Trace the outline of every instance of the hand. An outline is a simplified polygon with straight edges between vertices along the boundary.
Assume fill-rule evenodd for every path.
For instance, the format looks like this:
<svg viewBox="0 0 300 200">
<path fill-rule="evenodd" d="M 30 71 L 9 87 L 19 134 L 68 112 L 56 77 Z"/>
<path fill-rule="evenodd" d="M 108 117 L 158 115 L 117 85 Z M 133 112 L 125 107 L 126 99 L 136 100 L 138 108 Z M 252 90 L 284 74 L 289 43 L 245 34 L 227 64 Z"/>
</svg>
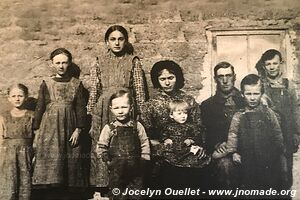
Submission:
<svg viewBox="0 0 300 200">
<path fill-rule="evenodd" d="M 166 139 L 164 142 L 164 144 L 165 146 L 170 145 L 174 144 L 173 143 L 171 139 Z"/>
<path fill-rule="evenodd" d="M 241 164 L 241 157 L 238 153 L 234 153 L 232 156 L 233 160 L 234 163 L 237 164 Z"/>
<path fill-rule="evenodd" d="M 34 133 L 34 139 L 32 145 L 33 151 L 35 155 L 36 151 L 37 145 L 37 139 L 38 141 L 39 133 L 38 135 L 39 131 L 37 130 L 35 130 Z"/>
<path fill-rule="evenodd" d="M 190 139 L 186 139 L 185 141 L 184 139 L 184 144 L 187 146 L 189 146 L 195 143 L 194 140 Z"/>
<path fill-rule="evenodd" d="M 111 160 L 110 156 L 109 156 L 108 152 L 102 152 L 101 157 L 103 162 L 108 162 L 108 165 Z"/>
<path fill-rule="evenodd" d="M 69 140 L 69 141 L 71 145 L 71 147 L 74 147 L 79 144 L 79 138 L 81 130 L 78 128 L 76 128 Z"/>
<path fill-rule="evenodd" d="M 36 158 L 35 155 L 32 159 L 31 164 L 33 166 L 35 166 L 36 160 Z"/>
<path fill-rule="evenodd" d="M 218 147 L 217 145 L 216 152 L 222 154 L 223 154 L 227 152 L 226 143 L 227 142 L 225 142 L 221 143 Z"/>
<path fill-rule="evenodd" d="M 150 140 L 151 145 L 155 146 L 160 144 L 161 143 L 157 140 Z"/>
</svg>

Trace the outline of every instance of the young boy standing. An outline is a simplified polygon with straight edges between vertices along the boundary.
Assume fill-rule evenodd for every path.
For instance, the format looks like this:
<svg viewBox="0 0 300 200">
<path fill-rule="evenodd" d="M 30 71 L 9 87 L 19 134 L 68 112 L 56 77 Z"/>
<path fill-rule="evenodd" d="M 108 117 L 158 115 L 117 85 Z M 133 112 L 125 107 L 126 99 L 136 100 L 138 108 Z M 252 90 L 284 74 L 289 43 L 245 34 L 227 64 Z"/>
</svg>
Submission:
<svg viewBox="0 0 300 200">
<path fill-rule="evenodd" d="M 138 122 L 131 119 L 130 114 L 132 107 L 130 92 L 126 90 L 119 90 L 110 97 L 110 110 L 116 119 L 112 122 L 104 126 L 103 130 L 101 132 L 98 143 L 98 153 L 104 162 L 106 162 L 109 170 L 109 185 L 110 189 L 118 188 L 122 194 L 127 188 L 134 189 L 142 189 L 143 185 L 143 179 L 142 165 L 145 160 L 150 160 L 150 150 L 149 141 L 144 128 L 141 123 Z M 119 197 L 115 196 L 111 192 L 111 197 L 114 199 L 119 199 Z M 123 196 L 121 199 L 127 198 Z M 136 196 L 133 198 L 141 198 Z"/>
<path fill-rule="evenodd" d="M 232 154 L 234 162 L 241 164 L 241 181 L 243 189 L 277 189 L 280 187 L 281 175 L 280 157 L 284 152 L 283 137 L 279 123 L 275 114 L 270 108 L 261 104 L 261 98 L 264 92 L 264 89 L 260 80 L 260 77 L 254 74 L 249 74 L 241 81 L 241 91 L 245 101 L 246 105 L 245 109 L 236 113 L 233 117 L 229 131 L 227 146 L 227 151 Z"/>
</svg>

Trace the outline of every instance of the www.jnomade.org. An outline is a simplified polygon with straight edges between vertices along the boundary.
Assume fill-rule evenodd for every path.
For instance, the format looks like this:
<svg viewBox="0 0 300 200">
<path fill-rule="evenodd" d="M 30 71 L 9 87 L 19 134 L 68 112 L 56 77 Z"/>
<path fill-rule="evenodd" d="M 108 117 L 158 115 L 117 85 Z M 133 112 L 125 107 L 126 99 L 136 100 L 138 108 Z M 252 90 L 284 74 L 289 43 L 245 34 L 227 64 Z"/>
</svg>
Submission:
<svg viewBox="0 0 300 200">
<path fill-rule="evenodd" d="M 124 195 L 128 195 L 133 196 L 137 195 L 146 196 L 150 197 L 163 195 L 170 196 L 197 196 L 201 195 L 218 196 L 231 196 L 235 197 L 244 196 L 270 196 L 283 195 L 293 197 L 297 196 L 296 195 L 296 190 L 284 190 L 278 191 L 271 188 L 267 190 L 244 190 L 240 189 L 232 190 L 208 190 L 208 192 L 202 191 L 199 189 L 193 189 L 189 188 L 181 189 L 177 189 L 167 188 L 163 190 L 155 189 L 149 189 L 149 188 L 142 190 L 135 190 L 126 188 L 121 194 Z M 120 194 L 115 194 L 118 195 Z"/>
</svg>

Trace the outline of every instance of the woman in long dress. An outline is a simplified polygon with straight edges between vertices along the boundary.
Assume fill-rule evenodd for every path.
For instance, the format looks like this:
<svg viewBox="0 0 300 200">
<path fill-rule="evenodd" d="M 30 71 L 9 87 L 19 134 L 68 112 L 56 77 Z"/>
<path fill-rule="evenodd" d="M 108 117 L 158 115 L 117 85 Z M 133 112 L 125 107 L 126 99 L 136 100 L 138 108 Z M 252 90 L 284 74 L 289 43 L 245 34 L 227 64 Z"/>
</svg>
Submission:
<svg viewBox="0 0 300 200">
<path fill-rule="evenodd" d="M 133 48 L 128 41 L 128 33 L 126 29 L 119 25 L 114 25 L 109 27 L 105 34 L 105 42 L 108 48 L 108 50 L 97 57 L 96 63 L 91 70 L 91 80 L 92 84 L 88 106 L 88 113 L 92 114 L 92 126 L 90 131 L 92 140 L 91 157 L 90 184 L 93 187 L 100 188 L 107 187 L 108 183 L 108 171 L 104 162 L 103 163 L 101 158 L 97 158 L 96 149 L 96 145 L 100 135 L 100 133 L 104 126 L 111 121 L 112 117 L 109 108 L 109 103 L 108 101 L 111 94 L 119 88 L 127 88 L 133 93 L 133 101 L 135 104 L 133 114 L 136 118 L 139 114 L 139 108 L 148 97 L 146 82 L 144 72 L 139 58 L 133 54 Z"/>
<path fill-rule="evenodd" d="M 70 52 L 62 47 L 53 51 L 50 56 L 53 65 L 56 70 L 56 75 L 44 79 L 40 87 L 37 105 L 35 113 L 34 129 L 39 129 L 34 142 L 36 148 L 34 172 L 33 177 L 33 184 L 37 186 L 42 186 L 42 188 L 55 189 L 55 193 L 61 193 L 61 198 L 67 198 L 76 199 L 66 192 L 72 190 L 72 188 L 81 188 L 87 185 L 87 177 L 84 177 L 81 152 L 80 135 L 85 124 L 86 114 L 86 102 L 83 93 L 83 86 L 80 80 L 70 76 L 68 69 L 72 62 L 72 56 Z"/>
</svg>

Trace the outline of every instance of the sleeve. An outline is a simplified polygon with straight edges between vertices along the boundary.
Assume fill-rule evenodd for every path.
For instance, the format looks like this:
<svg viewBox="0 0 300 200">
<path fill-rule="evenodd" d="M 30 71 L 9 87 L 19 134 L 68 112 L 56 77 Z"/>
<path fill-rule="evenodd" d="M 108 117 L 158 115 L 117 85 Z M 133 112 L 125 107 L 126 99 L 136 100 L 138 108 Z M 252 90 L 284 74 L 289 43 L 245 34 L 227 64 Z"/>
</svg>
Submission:
<svg viewBox="0 0 300 200">
<path fill-rule="evenodd" d="M 101 94 L 102 88 L 101 89 L 100 67 L 98 59 L 97 60 L 93 67 L 91 68 L 90 73 L 91 86 L 89 100 L 88 99 L 87 112 L 89 114 L 91 114 Z"/>
<path fill-rule="evenodd" d="M 229 130 L 227 142 L 226 146 L 228 151 L 228 152 L 233 153 L 237 151 L 238 142 L 238 138 L 239 130 L 240 121 L 242 114 L 241 112 L 236 112 L 238 113 L 235 113 L 232 119 L 231 124 Z"/>
<path fill-rule="evenodd" d="M 143 71 L 141 63 L 139 58 L 138 57 L 134 57 L 133 61 L 131 83 L 132 85 L 134 98 L 136 102 L 137 109 L 138 115 L 141 111 L 141 105 L 147 100 L 148 100 L 149 95 L 148 94 L 148 89 L 144 71 Z"/>
<path fill-rule="evenodd" d="M 300 136 L 300 106 L 298 102 L 300 102 L 299 97 L 297 93 L 297 89 L 296 85 L 292 82 L 290 84 L 289 91 L 291 99 L 291 106 L 292 112 L 294 117 L 293 118 L 295 126 L 295 133 L 293 134 L 298 134 L 296 135 Z"/>
<path fill-rule="evenodd" d="M 146 132 L 142 124 L 138 122 L 137 125 L 138 135 L 140 140 L 141 146 L 141 158 L 145 160 L 150 160 L 150 145 L 149 140 L 147 136 Z"/>
<path fill-rule="evenodd" d="M 141 108 L 141 113 L 140 120 L 143 125 L 145 128 L 148 135 L 150 139 L 152 139 L 154 135 L 153 136 L 152 126 L 153 128 L 152 119 L 153 109 L 151 103 L 151 101 L 147 101 Z"/>
<path fill-rule="evenodd" d="M 105 125 L 100 134 L 99 141 L 98 139 L 97 146 L 97 152 L 99 152 L 99 154 L 102 154 L 108 151 L 110 140 L 112 136 L 112 134 L 108 125 Z"/>
<path fill-rule="evenodd" d="M 203 125 L 201 113 L 200 105 L 196 102 L 194 98 L 192 98 L 191 105 L 191 111 L 190 111 L 192 122 L 197 125 L 199 129 L 203 129 Z"/>
<path fill-rule="evenodd" d="M 86 100 L 84 94 L 84 87 L 81 81 L 80 83 L 75 96 L 75 109 L 77 122 L 76 126 L 77 128 L 81 128 L 85 127 L 86 117 L 87 111 L 86 104 Z"/>
<path fill-rule="evenodd" d="M 278 152 L 284 152 L 283 136 L 280 125 L 277 119 L 276 115 L 274 111 L 270 109 L 268 109 L 268 114 L 269 112 L 271 125 L 273 135 L 273 139 L 277 149 L 280 151 Z"/>
<path fill-rule="evenodd" d="M 170 132 L 171 132 L 168 125 L 167 126 L 163 128 L 162 133 L 162 139 L 161 137 L 162 142 L 166 140 L 166 139 L 170 139 Z"/>
<path fill-rule="evenodd" d="M 4 121 L 4 119 L 1 115 L 0 117 L 0 140 L 2 140 L 5 134 L 6 129 Z"/>
<path fill-rule="evenodd" d="M 204 147 L 204 129 L 202 128 L 203 129 L 199 128 L 199 126 L 198 125 L 194 125 L 192 128 L 191 133 L 193 133 L 189 135 L 191 135 L 191 138 L 189 139 L 193 139 L 197 145 Z"/>
<path fill-rule="evenodd" d="M 40 125 L 40 124 L 42 120 L 43 115 L 46 109 L 46 105 L 50 102 L 50 97 L 48 91 L 47 86 L 45 81 L 43 81 L 40 87 L 38 97 L 37 103 L 34 115 L 34 119 L 33 128 L 35 130 L 39 129 Z"/>
</svg>

